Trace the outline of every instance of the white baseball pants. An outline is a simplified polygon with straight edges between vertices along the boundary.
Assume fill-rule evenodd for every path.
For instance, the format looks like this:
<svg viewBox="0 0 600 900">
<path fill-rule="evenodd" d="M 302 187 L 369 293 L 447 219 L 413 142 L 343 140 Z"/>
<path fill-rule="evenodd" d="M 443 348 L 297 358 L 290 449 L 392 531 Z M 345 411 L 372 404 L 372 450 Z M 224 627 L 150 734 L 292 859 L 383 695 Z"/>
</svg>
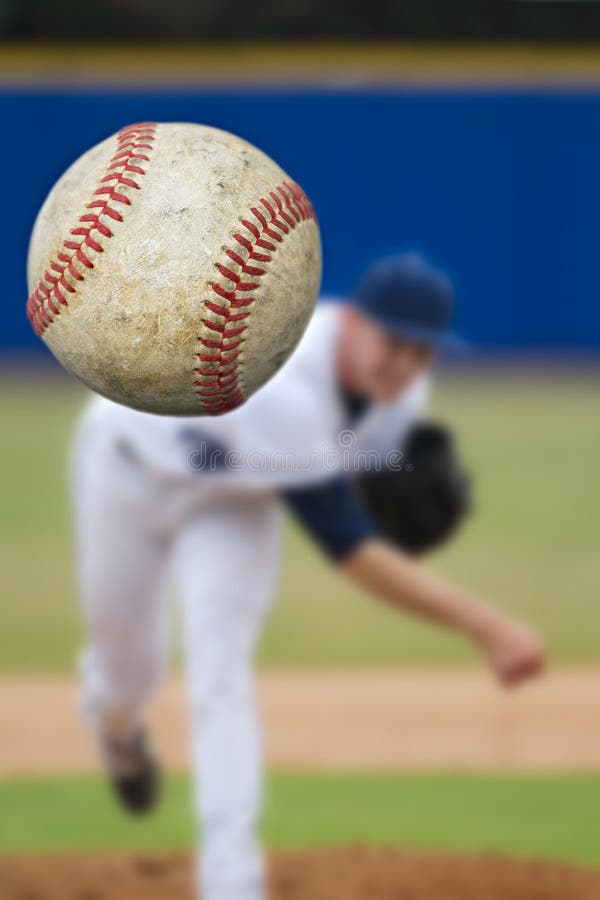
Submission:
<svg viewBox="0 0 600 900">
<path fill-rule="evenodd" d="M 253 662 L 256 641 L 273 593 L 279 551 L 279 507 L 273 495 L 223 496 L 188 481 L 169 481 L 142 466 L 116 438 L 101 434 L 101 423 L 84 423 L 75 451 L 74 490 L 82 604 L 88 631 L 88 644 L 82 659 L 83 703 L 86 716 L 96 730 L 125 733 L 139 722 L 162 677 L 168 653 L 166 586 L 172 573 L 182 598 L 183 629 L 192 719 L 193 759 L 198 813 L 204 826 L 203 846 L 199 855 L 201 895 L 205 900 L 261 900 L 264 896 L 263 858 L 254 833 L 263 795 L 261 740 L 254 695 Z"/>
</svg>

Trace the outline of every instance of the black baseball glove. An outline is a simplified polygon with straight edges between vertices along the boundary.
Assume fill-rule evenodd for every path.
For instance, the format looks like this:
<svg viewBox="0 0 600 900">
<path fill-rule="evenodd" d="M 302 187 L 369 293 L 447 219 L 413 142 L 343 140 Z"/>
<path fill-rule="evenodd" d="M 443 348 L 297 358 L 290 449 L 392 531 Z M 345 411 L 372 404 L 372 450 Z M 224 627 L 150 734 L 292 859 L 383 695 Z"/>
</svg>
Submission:
<svg viewBox="0 0 600 900">
<path fill-rule="evenodd" d="M 357 479 L 359 493 L 367 509 L 379 527 L 381 535 L 405 551 L 417 555 L 438 546 L 451 536 L 471 509 L 472 480 L 458 458 L 453 435 L 446 427 L 435 423 L 421 423 L 412 429 L 401 452 L 399 466 L 361 473 Z"/>
</svg>

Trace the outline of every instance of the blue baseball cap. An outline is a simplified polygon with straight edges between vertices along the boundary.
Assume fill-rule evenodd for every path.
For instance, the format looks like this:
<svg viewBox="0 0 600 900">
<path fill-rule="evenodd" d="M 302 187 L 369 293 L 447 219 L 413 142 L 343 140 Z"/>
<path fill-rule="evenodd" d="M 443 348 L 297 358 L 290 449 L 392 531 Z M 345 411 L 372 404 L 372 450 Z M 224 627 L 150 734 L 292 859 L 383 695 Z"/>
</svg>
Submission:
<svg viewBox="0 0 600 900">
<path fill-rule="evenodd" d="M 351 299 L 355 306 L 375 320 L 389 333 L 440 349 L 459 349 L 465 342 L 451 331 L 451 322 L 455 304 L 454 290 L 448 278 L 416 251 L 379 259 L 368 268 L 357 285 Z"/>
</svg>

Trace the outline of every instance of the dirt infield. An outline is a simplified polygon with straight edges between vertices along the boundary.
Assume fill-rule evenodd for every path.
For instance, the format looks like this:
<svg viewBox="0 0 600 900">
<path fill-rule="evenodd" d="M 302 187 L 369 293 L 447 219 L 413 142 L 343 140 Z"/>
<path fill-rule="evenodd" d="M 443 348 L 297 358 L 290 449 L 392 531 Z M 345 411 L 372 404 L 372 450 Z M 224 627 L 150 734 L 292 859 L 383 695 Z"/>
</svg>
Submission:
<svg viewBox="0 0 600 900">
<path fill-rule="evenodd" d="M 460 856 L 356 849 L 275 854 L 271 861 L 271 900 L 435 900 L 590 900 L 596 900 L 600 894 L 600 871 L 585 871 L 555 863 L 513 860 L 494 856 Z M 192 900 L 190 859 L 181 856 L 97 856 L 0 857 L 0 900 L 163 900 Z"/>
<path fill-rule="evenodd" d="M 573 667 L 554 670 L 546 678 L 513 694 L 500 691 L 484 673 L 465 670 L 400 670 L 270 673 L 261 675 L 260 692 L 266 727 L 269 766 L 274 770 L 335 771 L 421 771 L 447 769 L 458 771 L 600 771 L 600 718 L 597 707 L 600 694 L 600 668 Z M 77 716 L 77 689 L 73 680 L 40 676 L 0 678 L 0 778 L 21 774 L 68 774 L 95 770 L 97 763 L 96 753 Z M 187 766 L 187 726 L 184 691 L 180 680 L 172 679 L 161 691 L 152 715 L 158 746 L 169 768 L 179 771 Z"/>
</svg>

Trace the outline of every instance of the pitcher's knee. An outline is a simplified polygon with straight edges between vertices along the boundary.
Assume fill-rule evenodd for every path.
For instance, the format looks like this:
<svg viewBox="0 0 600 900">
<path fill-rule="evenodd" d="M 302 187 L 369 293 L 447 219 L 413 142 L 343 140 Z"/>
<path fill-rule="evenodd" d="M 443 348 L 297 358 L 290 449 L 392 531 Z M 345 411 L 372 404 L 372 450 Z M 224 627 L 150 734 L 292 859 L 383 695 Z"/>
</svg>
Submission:
<svg viewBox="0 0 600 900">
<path fill-rule="evenodd" d="M 192 701 L 194 709 L 197 714 L 202 715 L 215 708 L 221 713 L 246 707 L 254 701 L 254 681 L 249 667 L 237 665 L 229 668 L 209 669 L 197 667 L 192 674 Z"/>
</svg>

